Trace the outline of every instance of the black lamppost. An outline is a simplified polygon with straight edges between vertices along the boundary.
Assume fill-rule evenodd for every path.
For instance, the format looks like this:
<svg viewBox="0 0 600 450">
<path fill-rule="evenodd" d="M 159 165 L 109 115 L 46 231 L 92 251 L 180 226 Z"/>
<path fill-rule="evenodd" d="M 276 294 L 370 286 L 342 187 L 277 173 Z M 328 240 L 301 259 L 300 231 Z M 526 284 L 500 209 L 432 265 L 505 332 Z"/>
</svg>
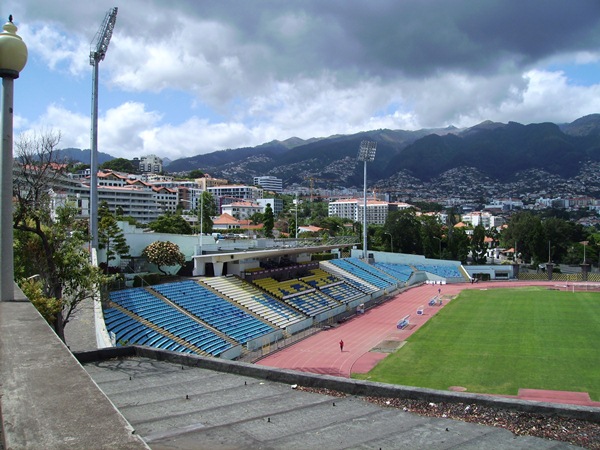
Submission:
<svg viewBox="0 0 600 450">
<path fill-rule="evenodd" d="M 443 259 L 441 257 L 441 238 L 434 236 L 433 235 L 433 239 L 434 239 L 438 240 L 439 246 L 438 245 L 439 249 L 438 255 L 439 259 Z"/>
<path fill-rule="evenodd" d="M 26 45 L 16 33 L 17 27 L 13 24 L 11 15 L 8 22 L 3 26 L 3 30 L 0 34 L 0 75 L 3 89 L 2 98 L 2 124 L 1 129 L 2 137 L 0 167 L 0 257 L 1 265 L 0 274 L 0 301 L 14 301 L 14 271 L 13 248 L 13 116 L 13 101 L 14 79 L 18 78 L 20 72 L 26 65 L 28 54 Z"/>
<path fill-rule="evenodd" d="M 393 254 L 393 239 L 391 233 L 387 232 L 385 232 L 383 233 L 390 236 L 390 241 L 391 251 Z"/>
</svg>

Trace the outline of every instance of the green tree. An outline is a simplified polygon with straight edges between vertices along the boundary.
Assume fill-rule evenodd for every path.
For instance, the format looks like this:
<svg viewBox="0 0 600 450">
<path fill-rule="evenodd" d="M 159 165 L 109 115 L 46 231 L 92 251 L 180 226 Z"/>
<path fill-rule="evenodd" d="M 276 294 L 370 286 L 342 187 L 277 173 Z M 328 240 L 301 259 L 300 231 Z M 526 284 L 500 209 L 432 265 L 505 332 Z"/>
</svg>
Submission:
<svg viewBox="0 0 600 450">
<path fill-rule="evenodd" d="M 500 242 L 503 247 L 508 248 L 516 248 L 521 255 L 522 259 L 527 261 L 532 260 L 536 263 L 542 262 L 547 260 L 548 251 L 547 240 L 539 217 L 533 214 L 529 211 L 522 211 L 514 214 L 510 219 L 500 236 Z"/>
<path fill-rule="evenodd" d="M 442 248 L 443 234 L 442 225 L 437 218 L 437 217 L 429 215 L 424 215 L 419 217 L 421 224 L 421 238 L 423 245 L 423 254 L 429 258 L 442 258 Z"/>
<path fill-rule="evenodd" d="M 328 203 L 318 200 L 308 203 L 310 210 L 309 209 L 310 216 L 310 222 L 313 223 L 321 219 L 328 217 Z"/>
<path fill-rule="evenodd" d="M 105 170 L 111 170 L 119 172 L 128 173 L 137 173 L 137 169 L 131 161 L 124 158 L 115 158 L 100 165 L 100 169 Z"/>
<path fill-rule="evenodd" d="M 204 177 L 204 173 L 201 170 L 197 169 L 192 169 L 188 174 L 188 178 L 193 179 L 203 178 Z"/>
<path fill-rule="evenodd" d="M 485 264 L 487 261 L 487 247 L 485 243 L 486 234 L 485 229 L 481 224 L 475 227 L 471 239 L 471 251 L 472 259 L 474 264 Z"/>
<path fill-rule="evenodd" d="M 461 261 L 462 264 L 466 264 L 470 246 L 470 242 L 469 237 L 466 232 L 463 228 L 455 228 L 449 236 L 451 236 L 448 240 L 448 246 L 449 258 L 452 259 Z"/>
<path fill-rule="evenodd" d="M 267 203 L 265 209 L 263 216 L 263 227 L 264 233 L 266 237 L 273 237 L 274 220 L 274 216 L 272 208 L 270 203 Z"/>
<path fill-rule="evenodd" d="M 64 341 L 64 328 L 78 307 L 84 300 L 94 298 L 97 286 L 106 281 L 99 269 L 91 265 L 87 245 L 87 233 L 82 231 L 76 218 L 78 211 L 74 204 L 70 203 L 57 207 L 53 218 L 51 211 L 52 189 L 64 178 L 63 169 L 55 169 L 65 167 L 56 157 L 56 148 L 60 140 L 60 133 L 49 132 L 41 135 L 34 134 L 20 137 L 15 143 L 18 164 L 15 170 L 13 193 L 15 200 L 13 223 L 16 239 L 15 264 L 21 277 L 30 278 L 39 278 L 41 294 L 35 296 L 44 306 L 39 309 L 56 312 L 49 317 L 58 336 Z M 26 285 L 21 278 L 19 285 Z"/>
<path fill-rule="evenodd" d="M 413 207 L 397 211 L 393 211 L 389 213 L 383 228 L 387 232 L 393 236 L 394 249 L 396 252 L 416 254 L 423 254 L 423 247 L 421 233 L 421 228 L 422 224 L 416 215 L 416 211 Z"/>
<path fill-rule="evenodd" d="M 259 212 L 252 214 L 249 219 L 250 220 L 252 224 L 257 225 L 263 223 L 264 219 L 264 214 Z"/>
<path fill-rule="evenodd" d="M 19 286 L 23 292 L 46 321 L 51 325 L 55 323 L 62 310 L 62 302 L 52 297 L 46 297 L 44 294 L 44 284 L 40 281 L 34 278 L 26 278 L 19 281 Z"/>
<path fill-rule="evenodd" d="M 168 241 L 155 241 L 143 250 L 142 255 L 146 257 L 150 263 L 155 264 L 160 272 L 167 276 L 167 272 L 160 267 L 164 266 L 170 266 L 179 265 L 183 266 L 185 263 L 185 257 L 176 244 Z"/>
<path fill-rule="evenodd" d="M 129 255 L 129 248 L 123 232 L 119 226 L 116 218 L 110 211 L 107 204 L 104 200 L 100 205 L 99 212 L 98 237 L 99 249 L 106 249 L 106 271 L 108 272 L 111 261 L 115 260 L 117 256 L 122 257 Z"/>
<path fill-rule="evenodd" d="M 89 164 L 80 163 L 76 163 L 74 164 L 70 164 L 67 170 L 71 173 L 75 173 L 83 171 L 90 168 Z"/>
<path fill-rule="evenodd" d="M 326 217 L 316 221 L 314 224 L 319 227 L 324 228 L 327 230 L 330 236 L 338 236 L 344 234 L 344 219 L 337 217 Z"/>
<path fill-rule="evenodd" d="M 294 238 L 296 234 L 297 226 L 295 216 L 291 215 L 287 220 L 288 226 L 288 230 L 289 236 L 290 238 Z"/>
<path fill-rule="evenodd" d="M 555 217 L 551 217 L 542 221 L 542 226 L 545 235 L 546 241 L 550 243 L 551 247 L 551 259 L 556 262 L 563 262 L 567 255 L 569 248 L 578 243 L 586 239 L 586 234 L 582 226 L 564 219 Z"/>
<path fill-rule="evenodd" d="M 194 233 L 191 226 L 181 215 L 168 212 L 158 217 L 155 221 L 154 221 L 149 224 L 149 228 L 156 232 L 160 233 L 181 234 L 189 235 Z"/>
<path fill-rule="evenodd" d="M 201 200 L 198 206 L 198 219 L 202 224 L 202 228 L 201 232 L 205 234 L 211 234 L 214 223 L 212 217 L 215 213 L 216 208 L 214 196 L 208 191 L 203 191 L 201 195 Z"/>
</svg>

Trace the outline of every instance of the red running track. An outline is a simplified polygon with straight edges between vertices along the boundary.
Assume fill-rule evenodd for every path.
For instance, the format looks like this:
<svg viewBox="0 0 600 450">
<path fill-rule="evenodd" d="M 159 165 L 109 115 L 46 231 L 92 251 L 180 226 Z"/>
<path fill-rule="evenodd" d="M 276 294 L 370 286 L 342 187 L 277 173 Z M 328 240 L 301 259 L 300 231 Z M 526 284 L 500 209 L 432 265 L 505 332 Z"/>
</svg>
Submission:
<svg viewBox="0 0 600 450">
<path fill-rule="evenodd" d="M 406 339 L 461 291 L 465 289 L 483 289 L 534 286 L 546 286 L 561 289 L 571 289 L 563 282 L 540 282 L 506 281 L 508 282 L 464 283 L 445 285 L 424 285 L 408 289 L 394 298 L 338 326 L 316 334 L 293 345 L 261 359 L 257 364 L 267 366 L 336 376 L 349 377 L 351 373 L 366 373 L 389 353 L 370 351 L 384 341 L 402 341 Z M 600 407 L 600 402 L 590 401 L 588 393 L 524 389 L 520 389 L 517 398 L 525 400 L 541 401 Z M 410 326 L 402 330 L 396 329 L 396 323 L 410 313 Z M 428 306 L 429 300 L 438 295 L 438 288 L 443 302 L 442 306 Z M 416 310 L 423 305 L 423 315 L 417 315 Z M 344 340 L 344 349 L 340 352 L 339 341 Z"/>
<path fill-rule="evenodd" d="M 350 377 L 351 373 L 366 373 L 388 354 L 370 351 L 384 341 L 404 341 L 431 317 L 437 313 L 452 298 L 464 289 L 481 289 L 535 285 L 557 285 L 557 282 L 508 282 L 463 283 L 440 285 L 423 285 L 411 288 L 397 295 L 392 299 L 336 327 L 318 333 L 291 346 L 269 355 L 256 363 L 260 365 L 345 377 Z M 396 328 L 397 322 L 410 313 L 410 326 L 401 330 Z M 428 306 L 429 300 L 439 294 L 437 289 L 441 289 L 442 306 Z M 423 305 L 424 315 L 417 315 L 417 309 Z M 340 352 L 339 341 L 344 340 L 344 349 Z"/>
</svg>

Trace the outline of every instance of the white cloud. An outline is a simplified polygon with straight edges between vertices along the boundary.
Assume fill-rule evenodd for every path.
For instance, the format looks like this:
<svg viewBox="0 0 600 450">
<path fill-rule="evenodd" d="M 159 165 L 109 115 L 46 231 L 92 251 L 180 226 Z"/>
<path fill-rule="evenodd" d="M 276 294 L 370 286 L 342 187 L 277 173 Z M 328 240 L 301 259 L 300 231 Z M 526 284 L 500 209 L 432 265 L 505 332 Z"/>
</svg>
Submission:
<svg viewBox="0 0 600 450">
<path fill-rule="evenodd" d="M 56 70 L 66 72 L 74 76 L 80 76 L 85 73 L 89 73 L 89 58 L 90 48 L 89 43 L 86 44 L 81 35 L 75 35 L 67 33 L 55 25 L 40 23 L 35 24 L 24 24 L 19 27 L 18 33 L 26 43 L 29 54 L 42 60 L 47 66 L 52 71 Z"/>
<path fill-rule="evenodd" d="M 117 22 L 106 60 L 102 62 L 99 134 L 99 149 L 117 156 L 133 157 L 153 153 L 175 158 L 291 137 L 309 138 L 381 128 L 408 129 L 453 125 L 470 126 L 487 119 L 506 122 L 570 121 L 600 109 L 600 85 L 575 86 L 560 69 L 560 65 L 597 64 L 600 59 L 596 46 L 600 22 L 590 1 L 577 8 L 555 2 L 542 10 L 515 0 L 505 0 L 500 11 L 494 1 L 473 11 L 471 0 L 433 0 L 431 6 L 417 0 L 383 0 L 377 4 L 356 2 L 351 6 L 313 0 L 268 3 L 235 1 L 231 3 L 184 1 L 169 4 L 156 0 L 129 0 L 120 5 Z M 26 105 L 42 101 L 33 95 L 20 108 L 14 124 L 19 129 L 38 127 L 60 129 L 65 146 L 89 148 L 89 91 L 83 92 L 81 80 L 90 76 L 89 44 L 112 2 L 6 0 L 18 13 L 19 32 L 29 47 L 30 59 L 42 61 L 53 77 L 45 77 L 48 72 L 32 73 L 40 64 L 30 64 L 28 76 L 43 82 L 65 82 L 65 86 L 48 85 L 40 118 L 25 114 Z M 561 23 L 561 33 L 556 33 L 556 23 Z"/>
</svg>

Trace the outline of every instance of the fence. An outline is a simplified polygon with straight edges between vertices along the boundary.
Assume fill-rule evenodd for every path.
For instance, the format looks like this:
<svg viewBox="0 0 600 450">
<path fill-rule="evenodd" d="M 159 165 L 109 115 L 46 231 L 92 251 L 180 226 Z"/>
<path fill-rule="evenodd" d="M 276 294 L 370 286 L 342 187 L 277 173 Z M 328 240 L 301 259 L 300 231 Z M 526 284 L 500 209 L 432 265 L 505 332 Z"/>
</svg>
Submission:
<svg viewBox="0 0 600 450">
<path fill-rule="evenodd" d="M 600 282 L 600 273 L 587 273 L 587 280 L 584 280 L 583 273 L 552 273 L 552 281 L 567 282 L 580 282 L 584 281 L 593 282 Z M 545 272 L 539 273 L 519 273 L 517 278 L 521 281 L 549 281 L 549 274 Z"/>
</svg>

